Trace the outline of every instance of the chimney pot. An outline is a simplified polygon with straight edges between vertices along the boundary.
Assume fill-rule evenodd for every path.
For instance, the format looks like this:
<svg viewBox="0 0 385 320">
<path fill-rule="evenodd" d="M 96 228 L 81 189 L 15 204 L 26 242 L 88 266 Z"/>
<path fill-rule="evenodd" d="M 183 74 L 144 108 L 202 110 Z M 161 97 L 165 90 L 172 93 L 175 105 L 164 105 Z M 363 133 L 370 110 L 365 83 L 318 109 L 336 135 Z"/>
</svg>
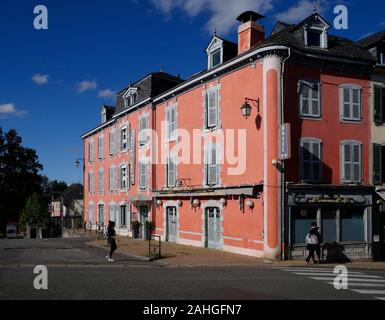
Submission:
<svg viewBox="0 0 385 320">
<path fill-rule="evenodd" d="M 249 50 L 254 46 L 264 41 L 265 39 L 265 31 L 261 21 L 265 17 L 253 11 L 247 11 L 238 16 L 237 20 L 241 22 L 238 31 L 238 55 Z M 259 20 L 259 22 L 256 21 Z"/>
</svg>

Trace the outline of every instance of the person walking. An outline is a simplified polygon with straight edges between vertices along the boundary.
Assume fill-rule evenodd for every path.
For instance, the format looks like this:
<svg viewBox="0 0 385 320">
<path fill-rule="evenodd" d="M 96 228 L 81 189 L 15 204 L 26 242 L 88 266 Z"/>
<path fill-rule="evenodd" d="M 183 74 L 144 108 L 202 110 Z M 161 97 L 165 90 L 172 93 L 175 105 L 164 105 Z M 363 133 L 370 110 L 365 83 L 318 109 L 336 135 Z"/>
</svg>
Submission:
<svg viewBox="0 0 385 320">
<path fill-rule="evenodd" d="M 112 258 L 113 254 L 117 249 L 116 241 L 115 222 L 110 221 L 108 227 L 107 235 L 108 237 L 108 241 L 110 248 L 110 253 L 105 257 L 109 260 L 107 261 L 113 263 L 114 261 Z"/>
<path fill-rule="evenodd" d="M 321 263 L 320 250 L 321 252 L 320 248 L 321 236 L 319 232 L 319 229 L 316 223 L 312 223 L 308 234 L 307 235 L 305 242 L 306 240 L 306 247 L 309 252 L 309 254 L 306 260 L 306 263 L 309 264 L 311 259 L 313 260 L 314 264 L 316 264 L 315 255 L 316 253 L 318 260 L 318 262 Z"/>
</svg>

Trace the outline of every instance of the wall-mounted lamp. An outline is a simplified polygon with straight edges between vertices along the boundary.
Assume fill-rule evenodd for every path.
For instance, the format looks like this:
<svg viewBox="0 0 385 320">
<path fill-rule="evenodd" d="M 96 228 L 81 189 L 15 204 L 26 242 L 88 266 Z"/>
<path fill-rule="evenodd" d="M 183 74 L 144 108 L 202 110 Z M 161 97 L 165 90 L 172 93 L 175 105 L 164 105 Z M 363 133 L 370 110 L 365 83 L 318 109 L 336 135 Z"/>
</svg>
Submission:
<svg viewBox="0 0 385 320">
<path fill-rule="evenodd" d="M 227 201 L 226 198 L 222 198 L 221 197 L 220 202 L 222 206 L 226 206 L 227 205 Z"/>
<path fill-rule="evenodd" d="M 177 204 L 180 208 L 181 207 L 183 203 L 180 199 L 179 201 L 178 199 Z"/>
<path fill-rule="evenodd" d="M 257 108 L 258 114 L 260 111 L 260 98 L 256 99 L 245 98 L 245 102 L 244 103 L 241 107 L 242 116 L 246 118 L 247 120 L 251 115 L 252 109 L 252 105 L 253 105 Z"/>
<path fill-rule="evenodd" d="M 156 203 L 157 207 L 161 207 L 163 203 L 162 202 L 161 200 L 157 200 Z"/>
<path fill-rule="evenodd" d="M 193 203 L 192 203 L 194 207 L 199 207 L 200 205 L 200 201 L 197 199 L 193 200 Z"/>
<path fill-rule="evenodd" d="M 248 206 L 251 210 L 254 206 L 254 205 L 253 201 L 250 200 L 246 201 L 247 208 Z"/>
</svg>

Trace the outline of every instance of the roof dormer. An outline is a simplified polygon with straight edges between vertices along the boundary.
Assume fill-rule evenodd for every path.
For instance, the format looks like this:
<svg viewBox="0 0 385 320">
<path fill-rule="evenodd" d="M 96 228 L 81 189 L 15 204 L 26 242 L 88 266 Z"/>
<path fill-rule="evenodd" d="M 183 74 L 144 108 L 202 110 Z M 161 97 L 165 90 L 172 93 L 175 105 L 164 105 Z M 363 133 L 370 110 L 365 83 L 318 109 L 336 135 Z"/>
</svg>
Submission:
<svg viewBox="0 0 385 320">
<path fill-rule="evenodd" d="M 110 120 L 112 117 L 114 113 L 115 109 L 115 107 L 104 105 L 103 105 L 101 109 L 101 123 L 103 124 Z"/>
<path fill-rule="evenodd" d="M 125 108 L 128 108 L 138 102 L 138 88 L 130 86 L 124 94 L 123 96 L 125 103 Z"/>
<path fill-rule="evenodd" d="M 223 40 L 216 36 L 214 36 L 206 50 L 206 51 L 208 58 L 208 69 L 210 69 L 222 63 L 223 63 L 224 50 L 223 41 Z"/>
<path fill-rule="evenodd" d="M 309 17 L 302 22 L 304 30 L 304 43 L 305 47 L 309 48 L 320 49 L 328 49 L 328 32 L 331 27 L 328 22 L 317 13 L 315 13 Z"/>
</svg>

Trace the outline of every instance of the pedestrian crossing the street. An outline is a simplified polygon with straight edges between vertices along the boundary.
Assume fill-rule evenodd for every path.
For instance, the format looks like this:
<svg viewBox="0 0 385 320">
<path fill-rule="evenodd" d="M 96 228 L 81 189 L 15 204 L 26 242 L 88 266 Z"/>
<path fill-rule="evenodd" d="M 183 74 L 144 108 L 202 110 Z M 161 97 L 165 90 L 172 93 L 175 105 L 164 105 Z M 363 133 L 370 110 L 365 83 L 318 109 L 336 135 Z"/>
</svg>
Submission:
<svg viewBox="0 0 385 320">
<path fill-rule="evenodd" d="M 385 278 L 377 275 L 369 275 L 362 272 L 352 271 L 348 271 L 347 279 L 348 281 L 348 290 L 361 294 L 365 295 L 369 295 L 373 297 L 373 299 L 381 300 L 385 301 Z M 273 267 L 273 269 L 292 273 L 298 276 L 302 276 L 316 281 L 320 281 L 325 282 L 330 285 L 334 287 L 334 282 L 336 278 L 340 274 L 334 272 L 334 268 L 332 269 L 327 268 L 305 267 Z"/>
</svg>

